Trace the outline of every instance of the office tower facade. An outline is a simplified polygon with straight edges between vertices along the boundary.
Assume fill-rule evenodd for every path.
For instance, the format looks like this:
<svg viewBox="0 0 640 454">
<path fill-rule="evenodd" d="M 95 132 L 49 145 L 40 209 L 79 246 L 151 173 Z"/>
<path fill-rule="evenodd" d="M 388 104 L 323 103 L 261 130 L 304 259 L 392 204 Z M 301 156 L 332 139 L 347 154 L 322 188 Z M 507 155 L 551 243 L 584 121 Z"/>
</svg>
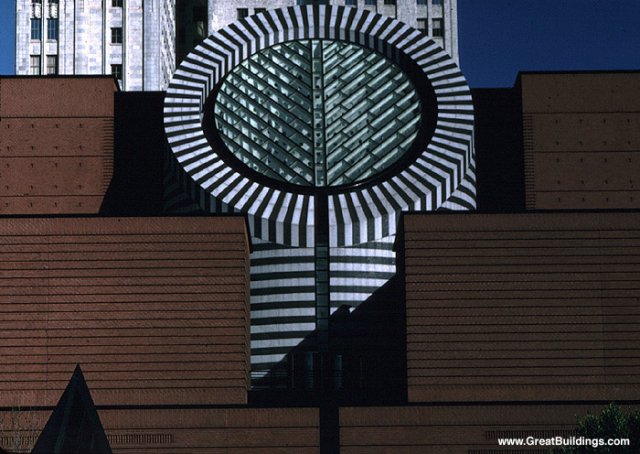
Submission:
<svg viewBox="0 0 640 454">
<path fill-rule="evenodd" d="M 192 49 L 208 36 L 209 32 L 208 7 L 207 0 L 176 0 L 176 63 L 179 65 Z"/>
<path fill-rule="evenodd" d="M 222 28 L 239 19 L 268 10 L 310 3 L 298 0 L 277 0 L 268 4 L 255 0 L 143 0 L 16 0 L 16 75 L 63 75 L 113 74 L 125 91 L 143 91 L 165 90 L 176 66 L 176 60 L 181 61 L 191 49 L 211 32 Z M 345 5 L 395 18 L 431 36 L 458 64 L 457 13 L 457 0 L 340 0 L 325 3 L 335 5 Z"/>
<path fill-rule="evenodd" d="M 267 2 L 259 0 L 209 0 L 209 30 L 214 31 L 224 27 L 239 19 L 268 10 L 295 6 L 320 3 L 331 5 L 352 7 L 394 18 L 429 35 L 439 45 L 445 49 L 458 64 L 457 9 L 457 0 L 329 0 L 323 1 L 301 0 L 275 0 Z"/>
<path fill-rule="evenodd" d="M 67 75 L 112 74 L 118 79 L 121 88 L 128 91 L 147 90 L 164 90 L 175 68 L 175 0 L 16 0 L 16 75 L 47 75 L 58 74 Z"/>
<path fill-rule="evenodd" d="M 171 150 L 169 173 L 178 177 L 186 200 L 208 213 L 244 213 L 248 218 L 253 248 L 251 259 L 252 375 L 254 387 L 286 386 L 301 376 L 300 385 L 309 389 L 321 388 L 330 374 L 338 377 L 357 360 L 341 352 L 342 344 L 331 337 L 331 317 L 339 311 L 352 311 L 375 296 L 396 275 L 394 244 L 398 219 L 403 211 L 464 210 L 475 209 L 475 158 L 473 144 L 473 110 L 469 89 L 455 62 L 431 39 L 402 22 L 363 9 L 316 5 L 266 11 L 240 20 L 212 34 L 183 61 L 169 87 L 165 101 L 165 129 Z M 338 379 L 328 386 L 342 387 Z"/>
</svg>

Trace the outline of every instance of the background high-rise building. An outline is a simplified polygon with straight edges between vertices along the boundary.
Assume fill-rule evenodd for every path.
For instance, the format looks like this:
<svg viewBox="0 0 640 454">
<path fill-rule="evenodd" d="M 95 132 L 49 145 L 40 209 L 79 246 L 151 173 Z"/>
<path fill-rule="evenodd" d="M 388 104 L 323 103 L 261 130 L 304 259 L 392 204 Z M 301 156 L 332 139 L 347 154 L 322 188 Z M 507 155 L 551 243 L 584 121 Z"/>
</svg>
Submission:
<svg viewBox="0 0 640 454">
<path fill-rule="evenodd" d="M 267 3 L 254 0 L 16 0 L 16 75 L 50 75 L 113 74 L 118 80 L 122 89 L 128 91 L 146 91 L 165 90 L 176 66 L 194 47 L 211 33 L 241 18 L 269 10 L 315 2 L 295 0 L 278 0 Z M 458 62 L 457 17 L 457 0 L 337 0 L 317 3 L 352 6 L 397 19 L 428 34 Z"/>
<path fill-rule="evenodd" d="M 208 7 L 207 0 L 176 0 L 176 60 L 178 64 L 185 58 L 194 47 L 207 37 L 209 33 L 208 22 Z"/>
<path fill-rule="evenodd" d="M 124 90 L 164 90 L 175 68 L 175 0 L 17 0 L 16 11 L 16 75 L 65 74 L 113 74 L 119 81 Z"/>
<path fill-rule="evenodd" d="M 446 50 L 454 60 L 458 62 L 457 13 L 457 0 L 330 0 L 322 1 L 300 0 L 274 0 L 267 2 L 260 0 L 209 0 L 209 31 L 215 31 L 239 19 L 268 10 L 306 4 L 320 3 L 341 6 L 349 6 L 359 8 L 394 18 L 422 31 L 432 37 L 434 41 Z"/>
</svg>

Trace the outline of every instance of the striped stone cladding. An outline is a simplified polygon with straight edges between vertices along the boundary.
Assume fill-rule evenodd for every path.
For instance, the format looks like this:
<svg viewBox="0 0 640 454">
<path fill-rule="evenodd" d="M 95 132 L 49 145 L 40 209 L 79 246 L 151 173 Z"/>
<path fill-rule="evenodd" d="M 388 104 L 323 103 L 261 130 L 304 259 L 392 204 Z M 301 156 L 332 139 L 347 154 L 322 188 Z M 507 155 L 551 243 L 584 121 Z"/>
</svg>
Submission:
<svg viewBox="0 0 640 454">
<path fill-rule="evenodd" d="M 293 248 L 267 242 L 254 238 L 251 259 L 251 346 L 252 378 L 255 382 L 265 377 L 294 347 L 298 345 L 316 329 L 315 305 L 314 248 Z"/>
<path fill-rule="evenodd" d="M 368 298 L 376 291 L 394 277 L 396 272 L 394 247 L 395 236 L 388 236 L 377 241 L 373 241 L 347 248 L 330 248 L 330 297 L 332 314 L 343 305 L 354 307 Z"/>
<path fill-rule="evenodd" d="M 197 195 L 200 206 L 219 204 L 247 214 L 253 235 L 265 240 L 301 247 L 313 247 L 313 196 L 291 192 L 254 182 L 228 167 L 205 138 L 201 125 L 204 102 L 218 82 L 237 65 L 262 49 L 287 40 L 317 38 L 337 39 L 362 45 L 379 52 L 395 61 L 400 53 L 415 62 L 433 87 L 438 105 L 438 116 L 436 130 L 431 140 L 415 161 L 385 182 L 331 196 L 329 202 L 329 222 L 333 227 L 329 245 L 336 247 L 353 245 L 394 234 L 399 213 L 405 210 L 435 210 L 453 194 L 466 176 L 473 173 L 474 157 L 472 142 L 473 122 L 472 102 L 468 86 L 454 61 L 427 36 L 396 20 L 362 10 L 321 5 L 314 7 L 299 7 L 268 11 L 239 21 L 211 35 L 190 54 L 176 72 L 165 97 L 165 128 L 172 153 L 195 186 L 205 191 Z M 468 209 L 475 207 L 475 197 L 470 197 L 466 204 Z"/>
<path fill-rule="evenodd" d="M 469 89 L 456 63 L 428 37 L 400 22 L 368 11 L 322 5 L 315 7 L 299 7 L 268 11 L 239 21 L 213 34 L 192 52 L 177 71 L 165 98 L 165 128 L 170 146 L 167 208 L 179 212 L 193 210 L 192 202 L 206 212 L 221 213 L 241 212 L 247 215 L 253 243 L 251 283 L 252 333 L 252 357 L 254 380 L 267 373 L 316 328 L 314 264 L 314 194 L 293 191 L 249 179 L 224 162 L 222 155 L 209 144 L 202 127 L 203 107 L 210 92 L 235 67 L 262 49 L 293 39 L 327 38 L 356 43 L 381 53 L 393 61 L 403 58 L 413 61 L 433 88 L 438 105 L 437 122 L 434 134 L 415 159 L 385 180 L 330 195 L 328 202 L 330 261 L 330 314 L 345 305 L 356 307 L 395 275 L 395 255 L 392 249 L 400 213 L 407 210 L 467 210 L 475 208 L 475 170 L 473 144 L 473 112 Z"/>
</svg>

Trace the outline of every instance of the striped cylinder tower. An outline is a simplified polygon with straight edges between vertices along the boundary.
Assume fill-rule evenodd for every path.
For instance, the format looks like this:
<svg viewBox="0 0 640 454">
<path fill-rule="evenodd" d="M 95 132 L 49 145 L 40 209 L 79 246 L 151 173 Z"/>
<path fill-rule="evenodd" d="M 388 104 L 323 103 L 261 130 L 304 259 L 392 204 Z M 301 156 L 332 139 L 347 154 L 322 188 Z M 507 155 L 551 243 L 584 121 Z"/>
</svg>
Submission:
<svg viewBox="0 0 640 454">
<path fill-rule="evenodd" d="M 271 10 L 238 21 L 206 38 L 181 64 L 167 90 L 164 107 L 165 129 L 169 146 L 166 183 L 170 209 L 185 211 L 194 205 L 209 213 L 244 213 L 247 217 L 253 241 L 251 264 L 252 372 L 255 386 L 261 386 L 270 375 L 270 386 L 289 382 L 281 366 L 288 352 L 304 342 L 321 352 L 326 346 L 330 315 L 341 306 L 357 307 L 396 274 L 393 248 L 399 215 L 404 211 L 475 209 L 475 180 L 472 101 L 468 85 L 454 61 L 427 36 L 397 20 L 355 8 L 317 5 Z"/>
</svg>

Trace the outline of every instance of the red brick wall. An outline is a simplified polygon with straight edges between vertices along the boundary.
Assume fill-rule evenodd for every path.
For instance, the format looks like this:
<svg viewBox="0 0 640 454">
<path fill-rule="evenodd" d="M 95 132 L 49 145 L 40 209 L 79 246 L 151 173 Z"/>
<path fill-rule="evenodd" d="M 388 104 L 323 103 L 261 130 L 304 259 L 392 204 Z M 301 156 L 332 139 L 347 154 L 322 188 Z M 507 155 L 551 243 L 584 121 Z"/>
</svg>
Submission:
<svg viewBox="0 0 640 454">
<path fill-rule="evenodd" d="M 340 432 L 341 454 L 372 454 L 387 453 L 402 454 L 425 453 L 452 454 L 496 454 L 500 453 L 545 454 L 550 450 L 543 447 L 499 448 L 498 438 L 551 438 L 557 436 L 570 437 L 577 426 L 577 417 L 583 418 L 589 412 L 598 414 L 603 410 L 603 405 L 566 404 L 560 405 L 514 404 L 508 405 L 468 405 L 397 407 L 356 407 L 340 409 Z M 628 412 L 629 408 L 622 406 L 623 411 Z"/>
<path fill-rule="evenodd" d="M 141 409 L 97 410 L 114 454 L 154 454 L 239 452 L 249 454 L 315 454 L 319 452 L 319 411 L 315 408 L 212 408 L 208 409 Z M 15 452 L 31 452 L 27 449 L 33 445 L 51 412 L 47 411 L 0 411 L 0 446 Z"/>
<path fill-rule="evenodd" d="M 528 209 L 553 209 L 640 208 L 640 73 L 630 73 L 554 74 L 523 74 L 521 78 L 525 164 L 526 205 Z"/>
<path fill-rule="evenodd" d="M 640 392 L 640 306 L 637 301 L 640 284 L 640 213 L 538 213 L 505 215 L 454 214 L 450 215 L 407 215 L 404 219 L 404 240 L 407 330 L 408 395 L 410 402 L 451 401 L 604 400 L 636 399 Z"/>
<path fill-rule="evenodd" d="M 78 362 L 81 366 L 96 405 L 175 404 L 245 404 L 249 370 L 248 337 L 248 246 L 244 219 L 240 217 L 219 218 L 108 218 L 0 219 L 0 400 L 0 406 L 55 405 Z"/>
<path fill-rule="evenodd" d="M 217 408 L 196 410 L 104 410 L 99 413 L 114 453 L 164 453 L 169 454 L 185 452 L 203 453 L 240 452 L 248 454 L 299 454 L 319 453 L 319 409 L 308 408 L 241 408 L 231 409 Z M 149 434 L 156 434 L 155 442 Z"/>
<path fill-rule="evenodd" d="M 116 87 L 111 77 L 18 78 L 0 78 L 0 214 L 89 214 L 98 212 L 112 177 L 113 161 L 114 95 Z"/>
</svg>

